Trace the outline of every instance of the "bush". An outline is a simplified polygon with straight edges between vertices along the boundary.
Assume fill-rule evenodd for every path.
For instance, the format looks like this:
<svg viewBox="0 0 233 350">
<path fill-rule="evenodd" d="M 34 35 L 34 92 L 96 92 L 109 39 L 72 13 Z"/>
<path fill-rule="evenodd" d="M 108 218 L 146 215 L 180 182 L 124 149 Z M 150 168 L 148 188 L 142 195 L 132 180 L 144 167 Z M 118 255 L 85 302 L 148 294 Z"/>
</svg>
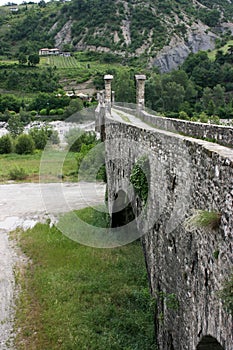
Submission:
<svg viewBox="0 0 233 350">
<path fill-rule="evenodd" d="M 58 108 L 56 111 L 58 115 L 63 115 L 64 113 L 64 109 L 62 108 Z"/>
<path fill-rule="evenodd" d="M 27 173 L 26 173 L 25 169 L 24 169 L 21 167 L 14 167 L 14 168 L 10 170 L 9 174 L 9 178 L 12 180 L 23 180 L 27 177 Z"/>
<path fill-rule="evenodd" d="M 47 114 L 47 109 L 41 109 L 39 112 L 40 115 L 47 115 L 48 113 Z"/>
<path fill-rule="evenodd" d="M 149 184 L 150 168 L 149 161 L 147 157 L 142 157 L 134 164 L 130 177 L 130 181 L 132 184 L 136 193 L 143 202 L 144 203 L 148 202 L 147 201 L 149 189 Z"/>
<path fill-rule="evenodd" d="M 12 152 L 13 152 L 13 142 L 11 137 L 9 136 L 11 135 L 5 135 L 0 138 L 0 154 L 8 154 Z"/>
<path fill-rule="evenodd" d="M 42 150 L 44 149 L 48 139 L 48 133 L 46 128 L 32 128 L 29 133 L 29 134 L 32 138 L 35 144 L 35 148 L 38 149 Z"/>
<path fill-rule="evenodd" d="M 21 154 L 29 154 L 33 153 L 33 152 L 35 148 L 35 144 L 31 135 L 22 134 L 17 138 L 15 148 L 16 153 Z"/>
<path fill-rule="evenodd" d="M 220 296 L 223 302 L 225 308 L 232 316 L 233 314 L 233 274 L 231 274 L 230 278 L 227 280 L 225 282 L 221 291 L 220 292 Z"/>
<path fill-rule="evenodd" d="M 30 113 L 32 117 L 37 115 L 37 111 L 33 110 L 31 111 L 30 112 Z"/>
<path fill-rule="evenodd" d="M 52 130 L 51 134 L 49 136 L 49 141 L 53 144 L 59 144 L 60 142 L 58 131 L 54 130 Z"/>
<path fill-rule="evenodd" d="M 95 144 L 97 140 L 96 139 L 96 134 L 93 132 L 83 132 L 81 129 L 76 128 L 69 130 L 69 131 L 65 136 L 66 139 L 69 146 L 69 150 L 73 152 L 80 152 L 81 148 L 83 144 L 88 145 Z"/>
<path fill-rule="evenodd" d="M 56 115 L 57 114 L 57 110 L 56 109 L 52 109 L 49 111 L 49 115 Z"/>
</svg>

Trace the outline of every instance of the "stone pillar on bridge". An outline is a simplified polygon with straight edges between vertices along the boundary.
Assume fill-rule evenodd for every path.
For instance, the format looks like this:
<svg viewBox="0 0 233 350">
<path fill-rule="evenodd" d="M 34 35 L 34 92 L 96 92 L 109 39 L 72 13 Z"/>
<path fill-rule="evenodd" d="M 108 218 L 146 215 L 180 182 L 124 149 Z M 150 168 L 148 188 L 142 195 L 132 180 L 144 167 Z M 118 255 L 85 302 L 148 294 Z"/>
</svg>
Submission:
<svg viewBox="0 0 233 350">
<path fill-rule="evenodd" d="M 112 91 L 112 107 L 115 103 L 115 91 Z"/>
<path fill-rule="evenodd" d="M 145 103 L 145 84 L 146 76 L 144 75 L 135 75 L 136 83 L 136 97 L 137 111 L 139 112 L 144 109 Z"/>
<path fill-rule="evenodd" d="M 106 107 L 109 111 L 110 113 L 111 107 L 111 101 L 112 97 L 111 94 L 112 96 L 111 87 L 111 83 L 113 79 L 113 76 L 111 75 L 106 75 L 104 76 L 105 84 L 105 101 Z"/>
<path fill-rule="evenodd" d="M 101 91 L 99 94 L 99 129 L 101 141 L 105 142 L 105 95 L 104 91 Z"/>
</svg>

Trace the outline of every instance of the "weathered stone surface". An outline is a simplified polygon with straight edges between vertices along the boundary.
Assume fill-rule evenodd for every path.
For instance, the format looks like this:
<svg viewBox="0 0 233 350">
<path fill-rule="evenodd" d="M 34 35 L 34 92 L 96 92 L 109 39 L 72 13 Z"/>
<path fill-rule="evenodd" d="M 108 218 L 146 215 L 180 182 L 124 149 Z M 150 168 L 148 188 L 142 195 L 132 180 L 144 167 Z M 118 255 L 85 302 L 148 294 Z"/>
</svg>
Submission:
<svg viewBox="0 0 233 350">
<path fill-rule="evenodd" d="M 170 118 L 166 118 L 157 116 L 150 115 L 149 113 L 144 112 L 140 115 L 144 121 L 152 124 L 159 128 L 170 131 L 175 132 L 182 133 L 189 136 L 200 138 L 205 138 L 210 140 L 214 140 L 218 143 L 225 146 L 233 148 L 233 127 L 228 126 L 208 124 L 188 121 Z"/>
<path fill-rule="evenodd" d="M 198 23 L 194 23 L 191 27 L 187 27 L 186 40 L 175 35 L 172 38 L 170 43 L 166 46 L 157 54 L 156 58 L 153 62 L 154 65 L 158 66 L 161 72 L 168 72 L 173 69 L 177 69 L 178 66 L 182 64 L 187 57 L 191 52 L 195 53 L 201 50 L 206 50 L 211 49 L 212 51 L 215 47 L 215 42 L 217 35 L 210 31 L 209 27 L 200 22 Z"/>
<path fill-rule="evenodd" d="M 137 221 L 138 226 L 142 233 L 148 232 L 142 238 L 152 294 L 157 297 L 158 293 L 165 298 L 160 298 L 156 312 L 156 335 L 160 350 L 196 350 L 204 336 L 211 336 L 218 341 L 225 350 L 232 350 L 232 318 L 224 309 L 218 293 L 233 267 L 232 245 L 233 233 L 233 151 L 222 146 L 204 141 L 190 138 L 166 131 L 157 129 L 153 130 L 117 122 L 107 118 L 105 127 L 106 143 L 106 163 L 109 182 L 108 187 L 109 208 L 112 209 L 117 194 L 120 190 L 129 193 L 130 175 L 134 164 L 141 156 L 147 156 L 150 162 L 149 195 L 146 210 L 143 215 L 139 215 Z M 221 213 L 221 224 L 217 230 L 207 229 L 197 229 L 192 232 L 187 232 L 183 225 L 185 219 L 191 215 L 193 209 L 198 209 L 214 211 Z M 136 195 L 132 203 L 135 213 L 140 212 L 140 204 Z M 165 300 L 172 295 L 178 302 L 178 309 L 175 304 L 168 306 Z"/>
</svg>

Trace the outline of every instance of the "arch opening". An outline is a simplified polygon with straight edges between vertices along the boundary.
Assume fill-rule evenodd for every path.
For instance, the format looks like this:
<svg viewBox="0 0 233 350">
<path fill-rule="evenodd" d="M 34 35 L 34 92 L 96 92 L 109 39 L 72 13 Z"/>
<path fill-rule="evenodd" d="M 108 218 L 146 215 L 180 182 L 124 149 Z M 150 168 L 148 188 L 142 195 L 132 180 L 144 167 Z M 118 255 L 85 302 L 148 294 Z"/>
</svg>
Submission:
<svg viewBox="0 0 233 350">
<path fill-rule="evenodd" d="M 196 350 L 224 350 L 224 349 L 221 345 L 214 337 L 210 336 L 204 336 L 200 342 L 199 343 Z"/>
<path fill-rule="evenodd" d="M 132 205 L 128 198 L 127 194 L 122 190 L 118 190 L 120 191 L 116 194 L 114 203 L 113 207 L 112 218 L 111 226 L 114 227 L 119 227 L 123 226 L 132 221 L 135 219 L 135 216 Z"/>
</svg>

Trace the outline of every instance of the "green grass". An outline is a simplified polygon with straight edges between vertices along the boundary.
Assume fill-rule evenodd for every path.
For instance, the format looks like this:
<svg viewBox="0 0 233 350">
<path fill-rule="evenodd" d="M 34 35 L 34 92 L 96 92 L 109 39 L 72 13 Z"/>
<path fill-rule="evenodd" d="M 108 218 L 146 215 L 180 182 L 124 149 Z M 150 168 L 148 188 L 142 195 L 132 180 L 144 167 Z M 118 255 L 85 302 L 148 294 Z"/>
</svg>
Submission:
<svg viewBox="0 0 233 350">
<path fill-rule="evenodd" d="M 211 229 L 211 230 L 220 228 L 219 227 L 221 222 L 221 213 L 215 211 L 199 210 L 195 210 L 193 214 L 193 215 L 186 219 L 184 223 L 184 227 L 189 231 L 193 231 L 197 229 L 198 228 L 207 229 Z"/>
<path fill-rule="evenodd" d="M 16 321 L 16 328 L 20 329 L 16 339 L 16 348 L 20 350 L 24 349 L 31 350 L 104 350 L 144 350 L 155 349 L 153 320 L 154 304 L 149 294 L 145 265 L 141 246 L 139 242 L 115 249 L 101 249 L 86 247 L 72 241 L 61 234 L 56 228 L 45 225 L 39 224 L 34 228 L 25 232 L 18 232 L 18 241 L 22 251 L 29 257 L 30 262 L 20 275 L 21 285 L 21 293 L 17 304 Z M 83 219 L 87 217 L 89 223 L 106 225 L 106 213 L 102 219 L 100 213 L 97 218 L 92 209 L 83 209 L 78 213 Z"/>
<path fill-rule="evenodd" d="M 118 111 L 114 110 L 122 119 L 124 121 L 128 123 L 131 123 L 130 119 L 123 113 L 122 113 Z"/>
<path fill-rule="evenodd" d="M 42 152 L 36 152 L 36 153 L 28 155 L 8 154 L 10 155 L 0 155 L 0 182 L 7 182 L 10 178 L 9 176 L 10 172 L 16 168 L 21 168 L 25 170 L 27 176 L 24 180 L 24 182 L 35 182 L 39 181 L 39 177 L 41 161 Z M 46 152 L 46 159 L 44 159 L 43 168 L 43 172 L 46 176 L 45 175 L 43 181 L 56 181 L 58 175 L 63 175 L 65 180 L 73 180 L 75 169 L 76 171 L 76 164 L 75 153 L 71 152 L 68 153 L 59 151 Z M 61 164 L 60 159 L 64 160 L 62 167 L 61 172 L 57 173 L 58 169 L 57 164 Z"/>
<path fill-rule="evenodd" d="M 208 53 L 209 60 L 210 58 L 213 62 L 215 59 L 215 58 L 217 51 L 221 50 L 221 52 L 222 50 L 225 55 L 227 51 L 230 46 L 233 45 L 233 40 L 231 40 L 226 43 L 228 44 L 226 44 L 222 47 L 218 49 L 216 49 Z"/>
</svg>

